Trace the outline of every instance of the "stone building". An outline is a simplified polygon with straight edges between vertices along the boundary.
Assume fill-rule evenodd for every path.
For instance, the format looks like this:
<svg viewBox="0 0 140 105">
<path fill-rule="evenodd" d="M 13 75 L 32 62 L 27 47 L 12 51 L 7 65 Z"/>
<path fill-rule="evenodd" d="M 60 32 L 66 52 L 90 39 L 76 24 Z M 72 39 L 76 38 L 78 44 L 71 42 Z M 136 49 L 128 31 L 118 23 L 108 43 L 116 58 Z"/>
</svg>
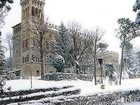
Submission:
<svg viewBox="0 0 140 105">
<path fill-rule="evenodd" d="M 28 75 L 39 76 L 40 74 L 40 56 L 38 51 L 36 51 L 34 44 L 34 35 L 32 32 L 32 27 L 34 27 L 34 23 L 33 20 L 36 19 L 41 21 L 44 22 L 44 10 L 45 0 L 20 0 L 21 10 L 21 23 L 17 24 L 18 25 L 13 26 L 13 67 L 15 70 L 20 69 L 21 71 L 21 75 L 24 76 L 30 76 Z M 56 30 L 57 26 L 50 24 L 48 24 L 49 29 L 48 32 L 45 33 L 46 37 L 50 37 L 49 38 L 48 40 L 50 41 L 54 40 L 53 35 L 57 34 L 56 33 L 55 28 Z M 44 71 L 44 73 L 53 71 L 56 70 L 52 67 L 47 66 L 47 62 L 44 62 L 44 68 L 48 71 Z"/>
<path fill-rule="evenodd" d="M 108 64 L 112 64 L 114 68 L 114 69 L 118 74 L 119 72 L 119 64 L 118 60 L 119 58 L 119 54 L 117 52 L 109 51 L 107 52 L 103 55 L 103 60 L 104 66 Z"/>
<path fill-rule="evenodd" d="M 44 22 L 44 10 L 45 0 L 20 0 L 21 10 L 21 23 L 17 24 L 18 25 L 13 26 L 13 69 L 16 70 L 21 70 L 21 76 L 29 76 L 31 75 L 36 76 L 40 76 L 41 74 L 40 69 L 41 71 L 40 59 L 40 55 L 38 51 L 35 49 L 37 49 L 34 45 L 34 32 L 33 34 L 32 29 L 34 26 L 34 19 L 40 20 L 40 21 Z M 54 40 L 55 42 L 55 37 L 54 37 L 58 32 L 58 28 L 56 25 L 50 24 L 48 22 L 48 29 L 46 33 L 45 32 L 46 38 L 49 42 L 46 49 L 49 51 L 47 52 L 51 52 L 49 46 L 53 46 Z M 82 64 L 81 62 L 81 69 L 83 69 L 84 73 L 88 74 L 92 74 L 93 72 L 93 68 L 92 57 L 86 55 L 84 60 Z M 117 65 L 118 61 L 118 56 L 115 52 L 115 55 L 112 51 L 112 53 L 108 53 L 105 57 L 106 60 L 104 61 L 107 63 L 112 63 Z M 56 72 L 55 71 L 55 70 L 51 65 L 50 66 L 48 61 L 47 63 L 48 54 L 45 54 L 44 61 L 44 73 Z M 67 69 L 66 71 L 68 71 Z M 70 69 L 69 71 L 71 71 Z"/>
</svg>

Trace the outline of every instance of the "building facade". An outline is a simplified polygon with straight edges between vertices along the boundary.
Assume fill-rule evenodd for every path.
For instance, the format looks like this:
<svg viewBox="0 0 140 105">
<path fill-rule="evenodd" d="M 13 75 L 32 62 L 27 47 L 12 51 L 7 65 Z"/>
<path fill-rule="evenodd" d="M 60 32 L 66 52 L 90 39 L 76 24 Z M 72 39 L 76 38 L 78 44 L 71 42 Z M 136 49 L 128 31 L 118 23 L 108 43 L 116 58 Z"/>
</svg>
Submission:
<svg viewBox="0 0 140 105">
<path fill-rule="evenodd" d="M 35 36 L 33 32 L 32 32 L 34 25 L 34 19 L 36 19 L 39 21 L 45 22 L 44 21 L 44 10 L 45 0 L 20 0 L 21 10 L 21 23 L 17 24 L 18 25 L 13 26 L 13 67 L 15 70 L 20 69 L 21 71 L 21 76 L 31 76 L 29 75 L 38 76 L 42 73 L 40 71 L 41 67 L 40 60 L 40 56 L 39 52 L 35 49 L 34 42 L 34 38 Z M 50 24 L 48 24 L 49 30 L 49 31 L 45 33 L 46 37 L 49 37 L 49 41 L 53 40 L 55 38 L 51 38 L 56 34 L 55 28 L 56 30 L 57 26 Z M 47 66 L 47 62 L 44 62 L 44 69 L 47 71 L 44 71 L 44 73 L 53 71 L 56 70 L 52 67 Z M 53 31 L 51 30 L 52 28 L 53 30 Z"/>
<path fill-rule="evenodd" d="M 33 32 L 34 25 L 34 20 L 36 19 L 42 22 L 44 22 L 44 10 L 45 0 L 20 0 L 21 10 L 21 23 L 17 24 L 18 25 L 13 26 L 13 67 L 16 71 L 17 69 L 21 70 L 21 76 L 40 76 L 41 74 L 41 70 L 40 53 L 36 50 L 38 49 L 34 44 L 35 41 L 34 40 L 35 35 Z M 58 28 L 56 25 L 50 24 L 48 22 L 48 29 L 45 33 L 45 37 L 49 43 L 46 46 L 47 52 L 51 52 L 52 47 L 54 42 L 55 42 L 55 37 L 57 33 L 58 35 Z M 85 55 L 84 61 L 80 61 L 80 65 L 83 72 L 83 73 L 88 74 L 92 74 L 94 70 L 93 69 L 93 65 L 92 52 L 91 50 L 91 55 Z M 115 65 L 118 65 L 118 55 L 115 53 L 111 52 L 103 56 L 105 58 L 103 58 L 105 63 L 111 63 Z M 55 68 L 49 64 L 48 60 L 49 54 L 47 53 L 44 58 L 44 74 L 46 73 L 55 72 Z M 67 72 L 73 70 L 64 70 Z M 75 69 L 73 66 L 72 69 Z M 68 69 L 70 68 L 65 68 Z"/>
</svg>

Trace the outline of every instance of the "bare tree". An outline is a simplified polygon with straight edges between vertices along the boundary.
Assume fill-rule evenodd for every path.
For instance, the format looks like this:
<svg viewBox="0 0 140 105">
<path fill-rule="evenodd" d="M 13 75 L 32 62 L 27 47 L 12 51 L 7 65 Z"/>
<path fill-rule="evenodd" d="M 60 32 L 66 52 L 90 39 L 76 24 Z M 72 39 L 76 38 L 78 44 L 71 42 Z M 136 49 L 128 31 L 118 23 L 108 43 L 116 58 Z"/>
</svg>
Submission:
<svg viewBox="0 0 140 105">
<path fill-rule="evenodd" d="M 33 24 L 33 26 L 31 30 L 33 34 L 33 45 L 38 52 L 39 52 L 41 65 L 41 77 L 44 76 L 44 72 L 45 74 L 44 69 L 44 54 L 45 56 L 47 46 L 49 42 L 48 41 L 48 34 L 52 34 L 50 33 L 54 31 L 51 31 L 51 29 L 49 29 L 48 24 L 48 18 L 45 23 L 42 19 L 38 20 L 40 19 L 34 19 Z"/>
<path fill-rule="evenodd" d="M 6 42 L 8 45 L 8 49 L 10 53 L 10 58 L 12 58 L 13 52 L 12 53 L 13 49 L 13 40 L 12 39 L 13 35 L 11 33 L 7 33 L 6 36 Z"/>
<path fill-rule="evenodd" d="M 66 36 L 65 36 L 65 41 L 63 41 L 64 39 L 61 38 L 64 38 L 61 34 L 61 37 L 59 33 L 57 37 L 56 40 L 57 38 L 58 47 L 57 47 L 61 53 L 62 56 L 67 55 L 67 56 L 70 61 L 71 65 L 76 67 L 76 74 L 78 75 L 80 72 L 80 62 L 79 62 L 83 57 L 86 52 L 87 55 L 87 51 L 88 49 L 91 45 L 91 40 L 88 39 L 90 39 L 90 35 L 89 37 L 86 33 L 82 33 L 81 26 L 79 23 L 75 22 L 70 22 L 66 28 L 67 31 L 65 33 Z M 64 56 L 64 58 L 67 63 L 67 60 L 65 58 Z"/>
<path fill-rule="evenodd" d="M 12 61 L 13 55 L 12 57 L 13 53 L 13 43 L 12 36 L 14 36 L 10 33 L 7 33 L 6 36 L 6 43 L 8 44 L 7 49 L 8 51 L 9 49 L 10 54 L 9 59 L 8 57 L 6 63 L 8 68 L 11 68 L 12 66 Z"/>
<path fill-rule="evenodd" d="M 94 73 L 93 71 L 94 77 L 94 82 L 96 86 L 97 84 L 96 74 L 97 70 L 97 53 L 98 53 L 100 49 L 99 48 L 100 46 L 99 45 L 101 41 L 102 36 L 104 35 L 104 30 L 103 32 L 100 28 L 96 28 L 95 31 L 91 31 L 90 34 L 90 36 L 92 36 L 91 40 L 93 41 L 93 61 L 94 65 L 93 63 L 94 67 Z"/>
</svg>

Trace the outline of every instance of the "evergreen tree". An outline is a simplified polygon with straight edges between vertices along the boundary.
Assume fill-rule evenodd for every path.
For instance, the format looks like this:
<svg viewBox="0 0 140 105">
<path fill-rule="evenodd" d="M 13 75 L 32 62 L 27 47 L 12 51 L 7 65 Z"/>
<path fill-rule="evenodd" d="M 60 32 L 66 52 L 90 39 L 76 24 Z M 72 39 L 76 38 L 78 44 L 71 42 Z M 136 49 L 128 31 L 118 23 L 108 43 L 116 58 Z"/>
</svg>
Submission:
<svg viewBox="0 0 140 105">
<path fill-rule="evenodd" d="M 0 8 L 3 8 L 6 4 L 7 3 L 13 3 L 13 0 L 0 0 Z"/>
<path fill-rule="evenodd" d="M 124 64 L 123 60 L 124 56 L 124 50 L 126 46 L 128 43 L 129 42 L 133 39 L 137 37 L 139 34 L 139 25 L 134 22 L 133 22 L 128 18 L 119 18 L 121 19 L 117 19 L 119 20 L 117 21 L 119 25 L 119 29 L 117 31 L 118 38 L 121 40 L 121 50 L 122 48 L 121 55 L 121 62 L 120 73 L 120 77 L 119 84 L 121 85 L 122 72 L 124 68 Z"/>
<path fill-rule="evenodd" d="M 127 42 L 124 48 L 124 56 L 123 60 L 124 64 L 124 67 L 126 71 L 129 71 L 130 68 L 132 68 L 132 64 L 133 58 L 132 60 L 133 54 L 132 53 L 133 49 L 133 45 L 129 42 Z"/>
<path fill-rule="evenodd" d="M 65 67 L 68 68 L 66 67 L 71 67 L 72 65 L 72 61 L 68 54 L 69 52 L 69 48 L 70 48 L 69 44 L 70 38 L 69 40 L 68 32 L 66 28 L 63 23 L 64 22 L 62 22 L 59 28 L 58 39 L 57 37 L 58 47 L 58 53 L 63 56 L 63 57 L 65 61 Z"/>
</svg>

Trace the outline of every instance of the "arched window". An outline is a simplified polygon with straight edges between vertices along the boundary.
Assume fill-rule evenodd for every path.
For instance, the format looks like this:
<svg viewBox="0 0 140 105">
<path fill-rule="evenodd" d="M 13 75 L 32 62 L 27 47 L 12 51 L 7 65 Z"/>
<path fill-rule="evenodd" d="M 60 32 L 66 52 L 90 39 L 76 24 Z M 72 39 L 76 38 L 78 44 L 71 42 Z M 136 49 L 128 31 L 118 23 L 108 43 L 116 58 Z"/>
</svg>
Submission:
<svg viewBox="0 0 140 105">
<path fill-rule="evenodd" d="M 38 0 L 37 5 L 39 8 L 40 3 Z"/>
<path fill-rule="evenodd" d="M 38 9 L 36 7 L 35 11 L 35 15 L 38 16 Z"/>
<path fill-rule="evenodd" d="M 42 2 L 40 2 L 40 8 L 42 6 Z"/>
<path fill-rule="evenodd" d="M 32 16 L 36 15 L 35 14 L 35 9 L 36 8 L 32 7 Z"/>
<path fill-rule="evenodd" d="M 41 18 L 41 8 L 39 11 L 39 18 Z"/>
<path fill-rule="evenodd" d="M 29 55 L 27 55 L 27 62 L 29 62 Z"/>
</svg>

